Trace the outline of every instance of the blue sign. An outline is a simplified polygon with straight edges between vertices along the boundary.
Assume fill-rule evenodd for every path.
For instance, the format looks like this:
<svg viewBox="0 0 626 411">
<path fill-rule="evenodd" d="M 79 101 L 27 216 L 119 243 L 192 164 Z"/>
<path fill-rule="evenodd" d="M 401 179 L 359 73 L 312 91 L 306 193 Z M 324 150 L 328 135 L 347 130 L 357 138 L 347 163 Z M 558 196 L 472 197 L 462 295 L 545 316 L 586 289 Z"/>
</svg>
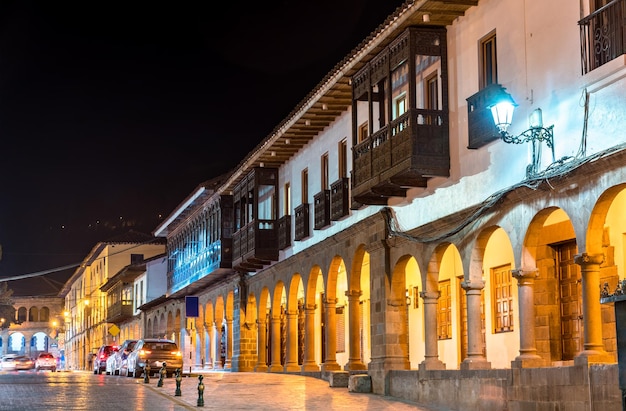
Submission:
<svg viewBox="0 0 626 411">
<path fill-rule="evenodd" d="M 196 296 L 186 296 L 185 299 L 185 305 L 186 309 L 185 313 L 187 318 L 190 318 L 199 317 L 199 298 Z"/>
</svg>

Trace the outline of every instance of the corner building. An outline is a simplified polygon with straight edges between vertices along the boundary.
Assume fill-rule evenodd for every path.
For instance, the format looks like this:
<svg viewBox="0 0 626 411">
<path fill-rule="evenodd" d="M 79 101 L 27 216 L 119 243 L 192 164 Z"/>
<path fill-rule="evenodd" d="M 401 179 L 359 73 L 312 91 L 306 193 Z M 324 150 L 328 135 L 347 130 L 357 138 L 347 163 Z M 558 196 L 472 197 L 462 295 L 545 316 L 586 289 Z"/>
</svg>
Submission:
<svg viewBox="0 0 626 411">
<path fill-rule="evenodd" d="M 332 70 L 232 172 L 198 186 L 153 233 L 168 240 L 168 291 L 158 314 L 178 318 L 173 332 L 195 367 L 241 371 L 302 373 L 328 379 L 338 372 L 369 375 L 374 393 L 461 410 L 525 409 L 529 405 L 567 409 L 617 409 L 622 401 L 618 380 L 616 323 L 613 304 L 601 304 L 601 292 L 616 292 L 625 276 L 626 136 L 626 1 L 517 0 L 441 1 L 406 1 Z M 503 99 L 513 103 L 513 116 L 496 124 L 492 112 Z M 183 296 L 198 296 L 199 317 L 184 316 Z"/>
</svg>

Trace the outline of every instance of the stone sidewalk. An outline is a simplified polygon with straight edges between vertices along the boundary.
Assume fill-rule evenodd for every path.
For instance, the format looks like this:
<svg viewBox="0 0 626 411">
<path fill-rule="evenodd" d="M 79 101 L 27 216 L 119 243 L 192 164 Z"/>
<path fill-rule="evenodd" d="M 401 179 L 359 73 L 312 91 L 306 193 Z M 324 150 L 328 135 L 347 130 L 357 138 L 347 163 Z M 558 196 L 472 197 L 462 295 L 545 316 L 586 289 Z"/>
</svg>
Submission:
<svg viewBox="0 0 626 411">
<path fill-rule="evenodd" d="M 435 411 L 444 411 L 438 408 L 425 406 L 375 394 L 349 392 L 347 388 L 330 387 L 329 382 L 318 378 L 288 374 L 241 372 L 234 373 L 226 372 L 203 372 L 199 374 L 195 372 L 190 376 L 182 377 L 180 388 L 181 396 L 176 396 L 176 378 L 164 378 L 162 387 L 158 387 L 158 378 L 152 377 L 147 384 L 143 378 L 137 380 L 137 384 L 143 384 L 157 395 L 162 395 L 188 409 L 257 410 L 322 410 L 327 411 L 342 410 Z M 204 387 L 202 398 L 204 405 L 198 406 L 200 397 L 198 388 L 201 374 Z"/>
</svg>

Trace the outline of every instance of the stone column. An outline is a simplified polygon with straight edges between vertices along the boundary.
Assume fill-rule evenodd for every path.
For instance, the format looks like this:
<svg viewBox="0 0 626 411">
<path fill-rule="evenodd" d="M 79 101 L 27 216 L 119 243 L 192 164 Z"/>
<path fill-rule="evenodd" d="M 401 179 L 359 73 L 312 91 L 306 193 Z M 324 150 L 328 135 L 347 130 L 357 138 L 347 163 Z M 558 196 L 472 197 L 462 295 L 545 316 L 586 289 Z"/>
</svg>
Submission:
<svg viewBox="0 0 626 411">
<path fill-rule="evenodd" d="M 614 362 L 613 356 L 608 354 L 604 349 L 602 335 L 602 323 L 600 299 L 600 283 L 599 276 L 600 266 L 604 261 L 604 254 L 589 255 L 585 253 L 574 256 L 574 262 L 581 266 L 582 286 L 582 307 L 584 338 L 584 350 L 575 357 L 575 365 L 586 364 L 592 362 L 601 363 L 610 362 Z"/>
<path fill-rule="evenodd" d="M 267 355 L 266 357 L 267 349 L 267 328 L 266 330 L 267 325 L 265 319 L 257 318 L 258 338 L 257 336 L 258 345 L 257 349 L 258 353 L 258 360 L 255 369 L 256 372 L 267 372 L 268 369 L 267 364 Z"/>
<path fill-rule="evenodd" d="M 214 363 L 213 369 L 222 369 L 220 350 L 221 340 L 221 323 L 219 327 L 217 321 L 213 323 L 214 337 L 214 342 L 213 340 L 214 346 Z"/>
<path fill-rule="evenodd" d="M 213 363 L 212 364 L 211 341 L 210 324 L 204 323 L 203 326 L 202 352 L 202 354 L 204 361 L 204 368 L 212 369 Z"/>
<path fill-rule="evenodd" d="M 329 371 L 340 370 L 340 366 L 336 361 L 336 307 L 337 299 L 327 299 L 324 301 L 325 313 L 325 336 L 326 348 L 325 353 L 326 357 L 322 366 L 322 372 Z"/>
<path fill-rule="evenodd" d="M 281 364 L 281 332 L 280 328 L 281 324 L 281 319 L 279 315 L 272 315 L 271 320 L 271 357 L 270 372 L 280 372 L 284 370 Z"/>
<path fill-rule="evenodd" d="M 511 271 L 513 277 L 517 279 L 518 283 L 518 306 L 519 312 L 520 354 L 512 363 L 512 368 L 539 367 L 545 365 L 544 360 L 536 354 L 535 327 L 534 292 L 534 285 L 535 279 L 538 275 L 538 271 L 535 267 L 534 269 L 515 269 Z"/>
<path fill-rule="evenodd" d="M 300 368 L 298 361 L 298 315 L 297 311 L 288 311 L 286 314 L 287 319 L 286 362 L 284 368 L 284 372 L 299 372 Z"/>
<path fill-rule="evenodd" d="M 346 296 L 348 297 L 349 323 L 349 357 L 348 364 L 343 368 L 346 370 L 366 370 L 367 366 L 361 361 L 361 344 L 360 321 L 360 311 L 359 306 L 361 293 L 363 292 L 354 290 L 356 291 L 346 291 Z"/>
<path fill-rule="evenodd" d="M 445 365 L 438 357 L 437 319 L 437 302 L 440 295 L 438 291 L 424 291 L 419 294 L 423 301 L 424 318 L 425 350 L 424 361 L 419 365 L 419 369 L 428 370 L 441 370 L 445 369 Z"/>
<path fill-rule="evenodd" d="M 302 372 L 316 372 L 321 370 L 315 360 L 315 315 L 316 305 L 304 305 L 305 317 L 305 338 L 304 359 L 304 363 L 301 368 Z"/>
<path fill-rule="evenodd" d="M 467 311 L 468 357 L 461 362 L 461 370 L 480 369 L 490 369 L 491 365 L 486 359 L 483 352 L 481 312 L 481 292 L 485 285 L 484 281 L 480 280 L 470 280 L 461 282 L 462 288 L 466 291 Z"/>
<path fill-rule="evenodd" d="M 232 318 L 226 318 L 226 347 L 225 352 L 226 356 L 225 360 L 224 369 L 230 370 L 231 366 L 233 351 L 233 322 Z"/>
</svg>

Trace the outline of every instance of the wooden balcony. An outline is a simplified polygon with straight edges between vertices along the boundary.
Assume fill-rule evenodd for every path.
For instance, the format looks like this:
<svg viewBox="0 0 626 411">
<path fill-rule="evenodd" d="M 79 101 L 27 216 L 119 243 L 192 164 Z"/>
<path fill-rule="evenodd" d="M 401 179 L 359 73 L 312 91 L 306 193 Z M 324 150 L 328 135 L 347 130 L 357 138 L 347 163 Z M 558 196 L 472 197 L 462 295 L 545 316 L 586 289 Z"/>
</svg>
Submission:
<svg viewBox="0 0 626 411">
<path fill-rule="evenodd" d="M 252 272 L 260 269 L 274 261 L 278 261 L 277 233 L 275 220 L 257 220 L 248 224 L 233 234 L 233 268 L 237 270 Z"/>
<path fill-rule="evenodd" d="M 291 215 L 285 215 L 278 220 L 278 246 L 279 250 L 283 250 L 291 245 Z"/>
<path fill-rule="evenodd" d="M 106 321 L 110 323 L 115 323 L 117 324 L 130 318 L 133 316 L 133 300 L 122 300 L 113 304 L 107 308 L 107 312 Z"/>
<path fill-rule="evenodd" d="M 314 196 L 314 229 L 319 230 L 324 228 L 330 226 L 330 190 L 324 190 Z"/>
<path fill-rule="evenodd" d="M 580 27 L 581 49 L 582 74 L 585 74 L 626 53 L 626 0 L 614 0 L 578 22 Z"/>
<path fill-rule="evenodd" d="M 448 112 L 441 110 L 412 109 L 405 114 L 379 130 L 364 141 L 354 147 L 353 156 L 354 160 L 352 196 L 359 204 L 372 204 L 385 205 L 390 196 L 404 197 L 408 187 L 425 187 L 429 178 L 436 176 L 448 177 L 450 165 L 448 131 Z"/>
<path fill-rule="evenodd" d="M 349 214 L 350 201 L 349 190 L 349 178 L 342 178 L 331 184 L 331 212 L 331 220 L 336 221 Z"/>
<path fill-rule="evenodd" d="M 310 218 L 309 213 L 310 205 L 307 203 L 305 203 L 295 208 L 295 231 L 294 240 L 299 241 L 304 239 L 310 236 Z"/>
</svg>

